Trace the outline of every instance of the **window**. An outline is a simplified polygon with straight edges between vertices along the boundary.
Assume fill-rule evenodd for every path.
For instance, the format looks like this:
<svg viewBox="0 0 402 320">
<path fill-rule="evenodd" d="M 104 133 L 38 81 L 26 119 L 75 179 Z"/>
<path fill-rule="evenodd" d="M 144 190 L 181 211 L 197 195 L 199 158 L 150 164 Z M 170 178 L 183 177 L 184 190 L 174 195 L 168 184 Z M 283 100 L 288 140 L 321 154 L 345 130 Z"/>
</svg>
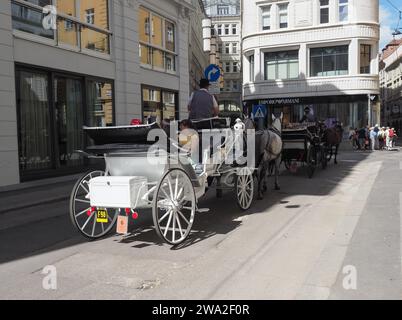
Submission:
<svg viewBox="0 0 402 320">
<path fill-rule="evenodd" d="M 266 6 L 261 8 L 262 12 L 262 29 L 265 30 L 270 30 L 271 26 L 271 13 L 270 15 L 271 10 L 271 6 Z"/>
<path fill-rule="evenodd" d="M 316 48 L 310 49 L 310 76 L 327 76 L 348 75 L 348 46 L 335 46 L 337 47 L 332 47 Z"/>
<path fill-rule="evenodd" d="M 361 44 L 360 47 L 360 73 L 363 74 L 370 74 L 371 70 L 370 66 L 371 62 L 371 45 L 363 44 Z"/>
<path fill-rule="evenodd" d="M 43 174 L 42 170 L 52 171 L 72 167 L 80 167 L 84 164 L 81 158 L 76 154 L 74 150 L 84 149 L 87 145 L 82 129 L 83 125 L 104 127 L 113 124 L 113 81 L 88 79 L 88 81 L 78 75 L 65 74 L 17 66 L 16 73 L 17 90 L 16 91 L 18 113 L 19 145 L 19 163 L 22 175 Z"/>
<path fill-rule="evenodd" d="M 225 27 L 225 35 L 229 35 L 230 33 L 230 25 L 225 25 L 224 29 Z"/>
<path fill-rule="evenodd" d="M 142 97 L 143 115 L 143 119 L 144 123 L 148 124 L 156 122 L 160 124 L 162 123 L 162 120 L 169 120 L 171 121 L 177 119 L 177 104 L 178 100 L 177 97 L 177 93 L 167 90 L 159 88 L 151 88 L 143 86 L 142 89 Z"/>
<path fill-rule="evenodd" d="M 229 6 L 225 5 L 218 5 L 218 7 L 217 11 L 219 16 L 222 16 L 229 15 Z"/>
<path fill-rule="evenodd" d="M 239 70 L 239 63 L 236 61 L 234 61 L 233 64 L 233 73 L 237 73 Z"/>
<path fill-rule="evenodd" d="M 230 64 L 230 62 L 225 62 L 224 64 L 225 68 L 225 72 L 228 73 L 232 72 L 231 71 Z"/>
<path fill-rule="evenodd" d="M 225 54 L 230 54 L 230 43 L 225 43 Z"/>
<path fill-rule="evenodd" d="M 166 42 L 165 46 L 167 50 L 174 52 L 175 50 L 175 28 L 174 24 L 168 21 L 165 21 L 165 30 L 166 36 L 165 34 Z"/>
<path fill-rule="evenodd" d="M 249 78 L 250 82 L 253 82 L 254 80 L 255 64 L 254 59 L 255 59 L 254 55 L 250 55 L 248 59 L 249 61 Z"/>
<path fill-rule="evenodd" d="M 218 35 L 222 35 L 222 25 L 218 25 Z"/>
<path fill-rule="evenodd" d="M 45 30 L 42 25 L 42 12 L 28 8 L 12 2 L 12 23 L 13 29 L 23 31 L 32 34 L 51 39 L 55 38 L 53 30 Z M 52 0 L 42 0 L 38 1 L 32 0 L 26 1 L 40 6 L 52 5 Z"/>
<path fill-rule="evenodd" d="M 348 20 L 348 0 L 339 0 L 339 21 L 344 22 Z"/>
<path fill-rule="evenodd" d="M 214 25 L 211 29 L 211 36 L 215 36 L 216 34 L 216 30 Z"/>
<path fill-rule="evenodd" d="M 287 28 L 288 26 L 288 4 L 281 4 L 278 6 L 279 10 L 279 28 Z"/>
<path fill-rule="evenodd" d="M 265 80 L 287 79 L 291 79 L 298 78 L 299 74 L 299 69 L 298 52 L 296 49 L 295 51 L 273 52 L 265 53 L 264 57 L 265 63 Z"/>
<path fill-rule="evenodd" d="M 13 29 L 55 40 L 56 36 L 58 40 L 54 45 L 62 45 L 66 44 L 80 49 L 87 49 L 109 54 L 110 48 L 109 20 L 108 13 L 109 11 L 108 0 L 102 0 L 96 1 L 96 7 L 94 7 L 93 2 L 85 1 L 57 0 L 59 1 L 45 0 L 28 0 L 25 5 L 12 1 L 12 23 Z M 74 17 L 78 22 L 72 21 L 59 15 L 57 17 L 56 30 L 46 30 L 42 25 L 43 15 L 41 7 L 56 4 L 57 12 Z M 82 23 L 93 24 L 105 31 L 101 32 L 90 27 L 85 27 Z"/>
<path fill-rule="evenodd" d="M 85 21 L 90 24 L 93 24 L 101 28 L 109 29 L 109 24 L 108 20 L 109 20 L 108 14 L 109 8 L 109 0 L 100 0 L 95 2 L 96 6 L 90 1 L 77 1 L 78 6 L 77 9 L 81 21 Z M 61 1 L 57 0 L 58 7 Z M 87 36 L 89 37 L 89 35 L 83 35 L 84 37 Z M 66 2 L 69 0 L 64 0 L 62 1 Z M 70 1 L 71 4 L 74 1 Z"/>
<path fill-rule="evenodd" d="M 238 52 L 238 44 L 236 43 L 232 43 L 232 52 L 233 54 L 237 54 Z"/>
<path fill-rule="evenodd" d="M 89 24 L 95 24 L 95 10 L 94 8 L 90 8 L 90 9 L 85 10 L 85 21 Z"/>
<path fill-rule="evenodd" d="M 222 54 L 223 50 L 222 52 L 222 43 L 219 43 L 218 46 L 218 53 Z"/>
<path fill-rule="evenodd" d="M 232 27 L 232 33 L 233 35 L 237 35 L 237 24 L 233 24 Z"/>
<path fill-rule="evenodd" d="M 236 79 L 235 81 L 234 79 L 232 88 L 234 92 L 240 91 L 239 90 L 239 83 Z"/>
<path fill-rule="evenodd" d="M 329 22 L 329 0 L 320 0 L 320 24 L 325 24 Z"/>
<path fill-rule="evenodd" d="M 139 13 L 139 33 L 140 47 L 139 52 L 140 60 L 142 65 L 147 65 L 159 71 L 172 72 L 176 72 L 176 57 L 175 53 L 176 49 L 175 43 L 176 39 L 176 28 L 174 23 L 158 15 L 154 14 L 150 11 L 140 6 Z"/>
</svg>

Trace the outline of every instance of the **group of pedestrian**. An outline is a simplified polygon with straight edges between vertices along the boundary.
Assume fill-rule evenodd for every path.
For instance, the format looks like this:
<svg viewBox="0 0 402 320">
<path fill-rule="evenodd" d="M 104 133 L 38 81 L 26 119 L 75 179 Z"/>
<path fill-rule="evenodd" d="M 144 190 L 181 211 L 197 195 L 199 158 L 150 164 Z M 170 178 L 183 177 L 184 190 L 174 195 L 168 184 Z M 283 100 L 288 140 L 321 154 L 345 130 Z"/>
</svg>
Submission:
<svg viewBox="0 0 402 320">
<path fill-rule="evenodd" d="M 359 129 L 357 128 L 350 128 L 349 134 L 349 138 L 355 150 L 391 150 L 395 147 L 397 136 L 395 128 L 385 127 L 380 127 L 378 124 L 373 127 L 366 126 Z"/>
</svg>

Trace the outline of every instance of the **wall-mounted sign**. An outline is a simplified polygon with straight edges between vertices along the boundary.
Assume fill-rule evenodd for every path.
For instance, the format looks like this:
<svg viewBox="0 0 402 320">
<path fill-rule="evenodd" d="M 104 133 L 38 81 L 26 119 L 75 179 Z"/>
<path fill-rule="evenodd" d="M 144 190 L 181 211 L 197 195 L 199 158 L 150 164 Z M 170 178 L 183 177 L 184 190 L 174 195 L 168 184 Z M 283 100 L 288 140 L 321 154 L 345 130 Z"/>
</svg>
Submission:
<svg viewBox="0 0 402 320">
<path fill-rule="evenodd" d="M 264 105 L 277 105 L 296 104 L 300 104 L 300 99 L 298 98 L 275 98 L 277 99 L 273 99 L 261 100 L 260 99 L 259 104 Z"/>
</svg>

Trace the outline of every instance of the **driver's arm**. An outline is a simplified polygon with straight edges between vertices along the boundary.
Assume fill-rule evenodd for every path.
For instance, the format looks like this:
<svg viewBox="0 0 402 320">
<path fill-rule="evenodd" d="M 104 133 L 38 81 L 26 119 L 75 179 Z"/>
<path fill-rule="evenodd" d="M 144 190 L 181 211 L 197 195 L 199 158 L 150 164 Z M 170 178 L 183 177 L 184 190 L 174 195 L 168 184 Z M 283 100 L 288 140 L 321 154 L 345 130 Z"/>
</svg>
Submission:
<svg viewBox="0 0 402 320">
<path fill-rule="evenodd" d="M 219 106 L 214 96 L 212 96 L 213 100 L 213 114 L 216 118 L 219 114 Z"/>
</svg>

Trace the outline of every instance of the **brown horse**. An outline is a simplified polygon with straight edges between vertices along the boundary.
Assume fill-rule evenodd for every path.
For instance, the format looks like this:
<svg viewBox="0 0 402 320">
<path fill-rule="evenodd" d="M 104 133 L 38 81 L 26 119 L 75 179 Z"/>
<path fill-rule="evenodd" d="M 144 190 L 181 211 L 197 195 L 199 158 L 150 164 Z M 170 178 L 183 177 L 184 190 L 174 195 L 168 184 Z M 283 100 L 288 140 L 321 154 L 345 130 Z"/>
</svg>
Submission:
<svg viewBox="0 0 402 320">
<path fill-rule="evenodd" d="M 328 161 L 329 163 L 332 158 L 333 155 L 334 157 L 334 164 L 338 164 L 337 160 L 338 150 L 343 138 L 343 129 L 341 125 L 340 124 L 336 124 L 333 128 L 326 128 L 324 131 L 323 140 L 328 153 Z"/>
</svg>

